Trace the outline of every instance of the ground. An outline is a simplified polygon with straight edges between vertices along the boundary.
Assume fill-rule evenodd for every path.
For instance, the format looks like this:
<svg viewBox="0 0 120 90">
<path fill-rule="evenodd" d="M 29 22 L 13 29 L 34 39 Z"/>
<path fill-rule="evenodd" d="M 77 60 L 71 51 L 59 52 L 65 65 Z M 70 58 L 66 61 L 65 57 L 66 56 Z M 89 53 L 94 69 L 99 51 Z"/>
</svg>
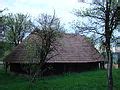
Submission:
<svg viewBox="0 0 120 90">
<path fill-rule="evenodd" d="M 96 71 L 91 71 L 79 73 L 68 73 L 61 75 L 55 76 L 51 76 L 45 77 L 41 79 L 37 79 L 36 83 L 33 85 L 33 89 L 31 90 L 107 90 L 107 82 L 106 78 L 107 74 L 106 75 L 107 71 L 105 70 L 94 70 Z M 0 70 L 0 90 L 28 90 L 28 89 L 30 85 L 30 84 L 27 77 L 26 77 L 22 75 L 16 75 L 12 73 L 6 73 L 2 70 Z M 113 70 L 114 84 L 114 90 L 120 90 L 120 69 L 116 70 Z"/>
</svg>

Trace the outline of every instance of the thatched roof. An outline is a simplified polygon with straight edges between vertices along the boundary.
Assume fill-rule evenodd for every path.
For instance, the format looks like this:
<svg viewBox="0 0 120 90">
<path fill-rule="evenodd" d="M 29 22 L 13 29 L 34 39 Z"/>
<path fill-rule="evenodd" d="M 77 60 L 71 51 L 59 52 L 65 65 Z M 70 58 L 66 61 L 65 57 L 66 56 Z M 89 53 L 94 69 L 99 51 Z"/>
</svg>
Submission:
<svg viewBox="0 0 120 90">
<path fill-rule="evenodd" d="M 94 47 L 86 38 L 85 36 L 69 34 L 64 34 L 60 41 L 59 41 L 61 45 L 59 46 L 58 51 L 58 55 L 57 55 L 46 62 L 49 63 L 80 63 L 97 62 L 104 61 L 104 59 L 100 54 Z M 5 62 L 12 63 L 29 63 L 29 60 L 27 60 L 26 53 L 25 45 L 26 39 L 28 42 L 35 43 L 33 42 L 38 42 L 40 40 L 37 35 L 33 34 L 30 34 L 25 40 L 25 41 L 20 44 L 5 58 Z M 33 63 L 36 63 L 37 61 L 38 60 L 34 59 Z M 57 52 L 52 52 L 55 53 Z"/>
</svg>

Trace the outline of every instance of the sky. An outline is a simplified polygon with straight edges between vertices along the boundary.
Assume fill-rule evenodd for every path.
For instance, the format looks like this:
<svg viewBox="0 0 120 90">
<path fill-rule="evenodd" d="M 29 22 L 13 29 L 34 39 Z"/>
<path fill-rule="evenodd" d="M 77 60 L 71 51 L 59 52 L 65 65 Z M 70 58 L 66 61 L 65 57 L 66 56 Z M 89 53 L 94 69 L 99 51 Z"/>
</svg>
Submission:
<svg viewBox="0 0 120 90">
<path fill-rule="evenodd" d="M 69 23 L 73 21 L 75 18 L 75 17 L 72 12 L 74 8 L 75 9 L 79 9 L 88 8 L 89 6 L 89 4 L 79 2 L 79 0 L 0 0 L 0 9 L 8 8 L 9 9 L 4 12 L 10 13 L 10 12 L 14 13 L 18 13 L 29 14 L 33 17 L 31 18 L 36 18 L 42 13 L 46 13 L 52 15 L 53 15 L 55 9 L 56 15 L 59 19 L 60 17 L 61 22 L 65 24 L 65 26 L 68 30 L 69 28 L 70 30 L 67 31 L 71 32 L 75 32 L 71 29 L 70 29 L 70 25 Z M 90 3 L 91 0 L 86 0 L 87 3 Z"/>
</svg>

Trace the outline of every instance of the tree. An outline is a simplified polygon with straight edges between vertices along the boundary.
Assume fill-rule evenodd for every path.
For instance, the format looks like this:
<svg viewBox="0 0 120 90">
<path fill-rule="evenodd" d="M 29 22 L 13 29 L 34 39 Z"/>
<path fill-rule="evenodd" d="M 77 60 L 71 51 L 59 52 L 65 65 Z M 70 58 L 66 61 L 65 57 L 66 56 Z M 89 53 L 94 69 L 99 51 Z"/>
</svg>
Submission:
<svg viewBox="0 0 120 90">
<path fill-rule="evenodd" d="M 9 14 L 5 16 L 4 20 L 5 24 L 6 35 L 5 36 L 7 41 L 15 46 L 17 46 L 21 41 L 22 43 L 23 38 L 24 38 L 26 33 L 31 31 L 33 27 L 33 25 L 29 16 L 28 15 L 20 14 L 21 13 L 15 14 L 9 13 Z"/>
<path fill-rule="evenodd" d="M 107 61 L 108 61 L 108 74 L 107 72 L 108 80 L 108 90 L 113 90 L 113 85 L 112 68 L 112 62 L 111 47 L 111 43 L 114 32 L 117 30 L 117 26 L 120 19 L 119 18 L 119 14 L 120 16 L 119 10 L 117 6 L 117 2 L 114 0 L 102 0 L 105 2 L 95 2 L 94 5 L 90 6 L 92 7 L 88 9 L 86 9 L 86 11 L 75 10 L 74 14 L 78 17 L 88 17 L 90 22 L 86 26 L 84 23 L 84 27 L 81 27 L 79 23 L 80 22 L 75 23 L 74 25 L 77 30 L 79 30 L 79 32 L 86 33 L 88 34 L 89 32 L 92 36 L 94 34 L 98 35 L 96 39 L 101 38 L 104 45 L 105 45 Z"/>
<path fill-rule="evenodd" d="M 57 52 L 57 47 L 60 45 L 59 40 L 59 39 L 62 35 L 63 28 L 61 24 L 60 23 L 60 19 L 55 16 L 55 12 L 53 16 L 45 14 L 41 14 L 39 18 L 37 20 L 38 24 L 39 24 L 32 33 L 33 34 L 37 36 L 39 38 L 35 41 L 34 39 L 33 42 L 29 42 L 29 41 L 26 43 L 27 47 L 26 45 L 27 51 L 27 57 L 29 58 L 30 62 L 34 62 L 35 58 L 37 61 L 37 65 L 35 66 L 36 65 L 32 66 L 34 65 L 31 66 L 30 64 L 30 67 L 34 67 L 33 69 L 36 71 L 32 71 L 30 70 L 33 76 L 32 79 L 33 82 L 35 80 L 36 76 L 40 75 L 44 72 L 46 68 L 43 71 L 42 68 L 47 61 L 57 55 L 59 54 L 55 54 L 52 52 Z"/>
<path fill-rule="evenodd" d="M 0 41 L 0 58 L 3 57 L 4 53 L 4 48 L 3 50 L 4 46 L 2 41 Z M 2 23 L 2 16 L 0 16 L 0 40 L 3 36 L 2 35 L 3 28 Z M 1 15 L 3 11 L 1 9 L 0 11 L 0 15 Z"/>
<path fill-rule="evenodd" d="M 5 52 L 5 48 L 4 37 L 4 28 L 3 15 L 2 16 L 3 11 L 7 10 L 5 8 L 4 10 L 0 10 L 0 58 L 3 58 Z"/>
</svg>

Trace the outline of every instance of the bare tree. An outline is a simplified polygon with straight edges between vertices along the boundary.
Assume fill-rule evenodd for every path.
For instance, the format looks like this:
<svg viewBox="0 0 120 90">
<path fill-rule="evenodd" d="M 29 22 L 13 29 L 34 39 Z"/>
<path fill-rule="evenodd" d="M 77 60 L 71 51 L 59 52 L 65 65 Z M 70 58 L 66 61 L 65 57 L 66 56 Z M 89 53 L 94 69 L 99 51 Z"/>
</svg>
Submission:
<svg viewBox="0 0 120 90">
<path fill-rule="evenodd" d="M 75 10 L 74 13 L 77 17 L 88 17 L 88 20 L 91 22 L 86 25 L 85 22 L 83 27 L 80 26 L 80 22 L 75 23 L 74 25 L 76 29 L 80 32 L 89 34 L 94 35 L 95 35 L 96 33 L 97 37 L 96 39 L 101 38 L 102 41 L 105 47 L 106 51 L 106 55 L 108 63 L 108 74 L 107 72 L 108 80 L 108 90 L 113 90 L 113 85 L 112 68 L 112 62 L 111 47 L 111 43 L 114 32 L 117 30 L 117 26 L 120 19 L 119 18 L 120 13 L 118 12 L 120 11 L 118 6 L 117 5 L 118 3 L 114 0 L 103 0 L 103 2 L 96 2 L 93 4 L 92 4 L 91 8 L 87 9 L 85 10 L 87 11 Z"/>
<path fill-rule="evenodd" d="M 28 40 L 27 44 L 28 48 L 27 49 L 28 54 L 27 55 L 29 58 L 30 62 L 32 62 L 33 63 L 35 59 L 36 61 L 34 62 L 37 62 L 36 66 L 33 66 L 36 68 L 34 72 L 32 77 L 32 81 L 34 81 L 36 77 L 36 76 L 40 75 L 44 72 L 46 68 L 43 70 L 42 68 L 46 62 L 55 56 L 59 54 L 55 54 L 52 52 L 57 52 L 57 46 L 59 46 L 60 45 L 59 40 L 60 37 L 62 37 L 63 28 L 61 24 L 60 23 L 59 17 L 58 19 L 55 15 L 55 12 L 53 16 L 45 14 L 41 14 L 41 15 L 37 20 L 38 24 L 39 24 L 32 33 L 32 34 L 36 35 L 38 39 L 36 40 L 38 41 L 34 41 L 30 43 Z"/>
</svg>

